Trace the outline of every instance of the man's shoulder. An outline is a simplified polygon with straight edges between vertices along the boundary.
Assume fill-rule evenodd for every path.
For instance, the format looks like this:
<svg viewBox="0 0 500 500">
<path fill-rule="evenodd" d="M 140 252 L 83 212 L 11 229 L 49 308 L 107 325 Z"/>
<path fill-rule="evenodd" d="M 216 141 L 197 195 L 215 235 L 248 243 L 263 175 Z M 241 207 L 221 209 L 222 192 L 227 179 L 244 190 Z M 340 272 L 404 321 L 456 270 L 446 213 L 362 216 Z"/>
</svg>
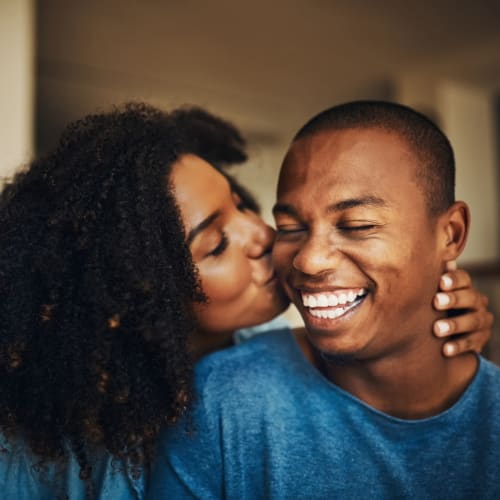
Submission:
<svg viewBox="0 0 500 500">
<path fill-rule="evenodd" d="M 485 358 L 480 357 L 480 365 L 474 381 L 471 385 L 472 399 L 476 408 L 486 413 L 495 413 L 500 412 L 500 367 Z M 497 423 L 500 425 L 500 418 Z"/>
<path fill-rule="evenodd" d="M 500 367 L 484 357 L 480 357 L 480 366 L 479 371 L 482 379 L 486 381 L 485 386 L 500 388 Z M 500 398 L 500 392 L 499 395 Z"/>
<path fill-rule="evenodd" d="M 255 386 L 259 381 L 273 376 L 279 377 L 282 372 L 300 360 L 300 354 L 290 329 L 285 328 L 263 334 L 249 340 L 243 344 L 211 354 L 199 362 L 196 367 L 196 376 L 198 389 L 211 390 L 227 387 L 243 387 L 247 383 Z"/>
<path fill-rule="evenodd" d="M 267 332 L 250 339 L 244 343 L 211 354 L 202 359 L 196 366 L 196 372 L 202 374 L 209 372 L 216 371 L 221 374 L 228 370 L 232 370 L 240 365 L 259 364 L 270 358 L 274 357 L 283 349 L 289 350 L 294 341 L 289 327 L 277 330 Z"/>
<path fill-rule="evenodd" d="M 496 384 L 500 384 L 500 367 L 491 361 L 487 359 L 480 356 L 481 363 L 480 366 L 480 370 L 483 375 L 492 380 Z"/>
</svg>

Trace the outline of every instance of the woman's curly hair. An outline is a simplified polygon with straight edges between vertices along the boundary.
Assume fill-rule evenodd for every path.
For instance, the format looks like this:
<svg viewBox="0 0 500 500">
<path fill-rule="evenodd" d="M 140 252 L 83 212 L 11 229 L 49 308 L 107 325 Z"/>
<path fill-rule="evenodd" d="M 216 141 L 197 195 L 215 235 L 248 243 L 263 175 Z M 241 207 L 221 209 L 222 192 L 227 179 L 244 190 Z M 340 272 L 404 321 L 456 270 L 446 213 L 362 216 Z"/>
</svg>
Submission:
<svg viewBox="0 0 500 500">
<path fill-rule="evenodd" d="M 194 154 L 202 158 L 216 168 L 228 181 L 232 189 L 240 198 L 248 209 L 260 214 L 260 207 L 255 197 L 232 176 L 227 173 L 226 168 L 242 164 L 247 160 L 246 141 L 232 123 L 210 113 L 202 108 L 193 106 L 178 108 L 170 113 L 171 118 L 182 138 L 183 152 Z"/>
<path fill-rule="evenodd" d="M 151 459 L 155 441 L 162 426 L 177 421 L 191 398 L 192 364 L 186 348 L 187 337 L 196 326 L 190 308 L 192 301 L 205 301 L 189 251 L 178 210 L 168 183 L 169 170 L 180 153 L 196 148 L 183 145 L 178 123 L 167 114 L 142 104 L 130 104 L 110 112 L 91 115 L 68 126 L 54 152 L 35 162 L 5 185 L 0 198 L 0 432 L 9 440 L 21 435 L 33 452 L 44 460 L 64 463 L 70 450 L 78 460 L 82 480 L 92 476 L 92 451 L 100 447 L 138 470 Z"/>
</svg>

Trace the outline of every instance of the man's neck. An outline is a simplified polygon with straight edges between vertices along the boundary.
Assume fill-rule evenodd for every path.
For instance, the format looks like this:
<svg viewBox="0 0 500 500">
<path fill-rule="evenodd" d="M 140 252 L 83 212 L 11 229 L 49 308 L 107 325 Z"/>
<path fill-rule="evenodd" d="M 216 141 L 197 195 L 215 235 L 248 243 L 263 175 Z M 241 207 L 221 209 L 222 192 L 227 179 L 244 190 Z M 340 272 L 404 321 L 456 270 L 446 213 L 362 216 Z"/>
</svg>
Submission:
<svg viewBox="0 0 500 500">
<path fill-rule="evenodd" d="M 413 346 L 408 350 L 370 359 L 344 359 L 326 358 L 313 349 L 313 364 L 332 382 L 379 411 L 404 419 L 419 419 L 436 415 L 453 405 L 460 397 L 472 379 L 477 369 L 477 357 L 473 354 L 465 354 L 452 359 L 444 358 L 441 353 L 442 341 L 430 337 L 420 344 Z M 306 357 L 310 356 L 306 349 Z"/>
</svg>

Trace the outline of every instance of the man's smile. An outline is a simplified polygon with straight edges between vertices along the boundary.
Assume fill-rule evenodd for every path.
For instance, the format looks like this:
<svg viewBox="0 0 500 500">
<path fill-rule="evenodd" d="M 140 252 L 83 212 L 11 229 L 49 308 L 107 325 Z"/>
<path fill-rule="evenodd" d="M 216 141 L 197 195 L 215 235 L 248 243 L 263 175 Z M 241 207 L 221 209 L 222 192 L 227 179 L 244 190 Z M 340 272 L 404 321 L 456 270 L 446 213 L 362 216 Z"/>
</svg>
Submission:
<svg viewBox="0 0 500 500">
<path fill-rule="evenodd" d="M 310 293 L 301 291 L 303 306 L 311 308 L 321 308 L 349 304 L 355 301 L 358 296 L 366 295 L 366 290 L 363 288 L 354 288 L 352 289 L 338 289 L 333 291 Z"/>
<path fill-rule="evenodd" d="M 333 291 L 315 292 L 314 293 L 301 290 L 300 293 L 302 300 L 302 304 L 309 315 L 315 318 L 326 319 L 335 319 L 339 318 L 360 304 L 364 299 L 368 292 L 366 288 L 341 288 Z"/>
</svg>

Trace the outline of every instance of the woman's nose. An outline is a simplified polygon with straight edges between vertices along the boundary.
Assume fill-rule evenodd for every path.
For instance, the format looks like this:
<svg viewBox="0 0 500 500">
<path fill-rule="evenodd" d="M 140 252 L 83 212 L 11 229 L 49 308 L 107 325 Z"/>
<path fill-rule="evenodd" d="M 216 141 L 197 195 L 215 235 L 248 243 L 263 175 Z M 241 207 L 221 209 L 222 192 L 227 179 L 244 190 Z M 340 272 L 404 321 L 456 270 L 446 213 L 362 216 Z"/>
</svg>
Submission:
<svg viewBox="0 0 500 500">
<path fill-rule="evenodd" d="M 248 222 L 248 236 L 246 239 L 245 248 L 247 255 L 251 258 L 259 258 L 263 255 L 271 252 L 274 241 L 275 233 L 274 229 L 265 223 L 261 217 L 256 214 L 250 214 Z"/>
</svg>

